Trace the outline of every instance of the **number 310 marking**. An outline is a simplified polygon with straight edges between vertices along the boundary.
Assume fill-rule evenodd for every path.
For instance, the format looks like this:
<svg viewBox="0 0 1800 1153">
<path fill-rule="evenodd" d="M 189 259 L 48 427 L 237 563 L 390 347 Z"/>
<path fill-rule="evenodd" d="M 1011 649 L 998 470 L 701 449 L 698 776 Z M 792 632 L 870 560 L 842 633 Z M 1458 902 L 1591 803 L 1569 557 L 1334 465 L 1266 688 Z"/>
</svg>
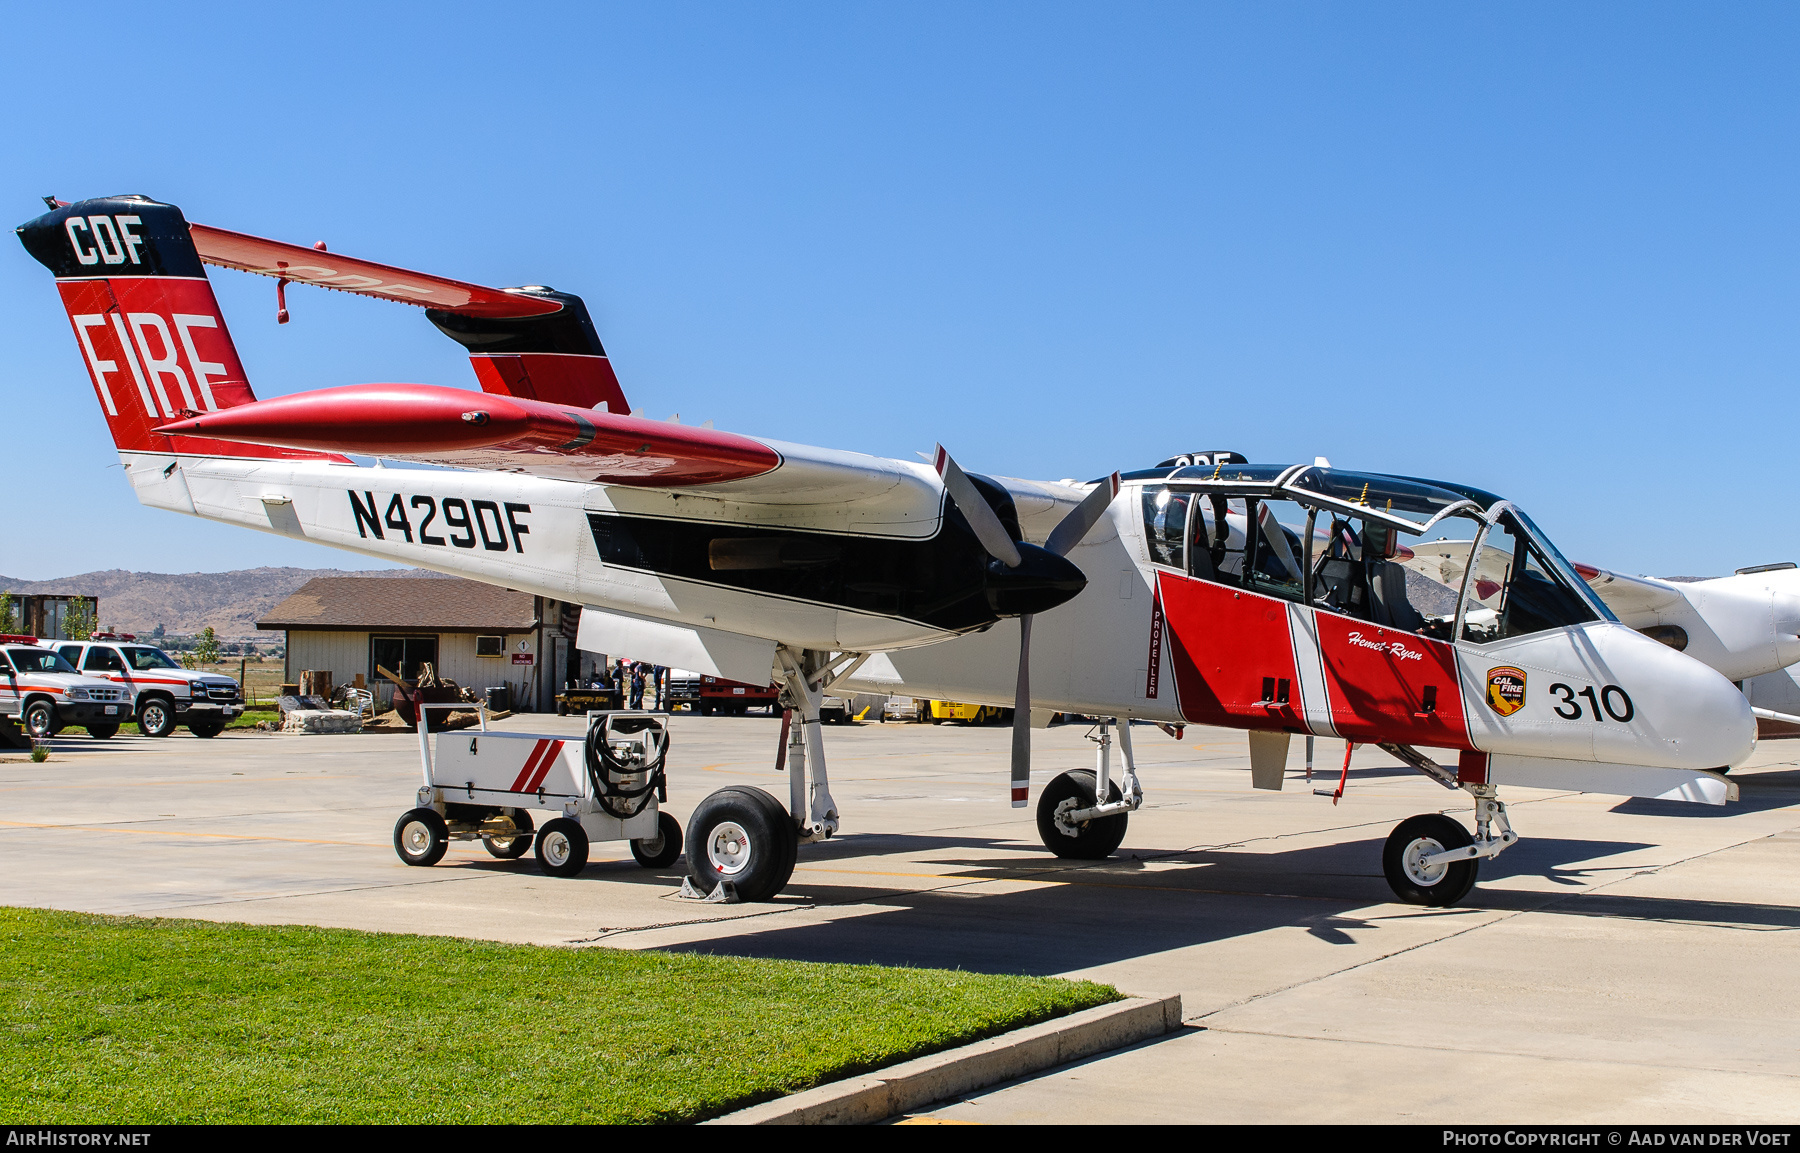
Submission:
<svg viewBox="0 0 1800 1153">
<path fill-rule="evenodd" d="M 1555 714 L 1564 719 L 1575 720 L 1584 717 L 1584 710 L 1577 697 L 1586 697 L 1589 707 L 1588 714 L 1597 722 L 1602 722 L 1608 717 L 1617 722 L 1628 723 L 1635 717 L 1635 709 L 1630 697 L 1622 687 L 1615 685 L 1606 685 L 1597 692 L 1591 685 L 1578 691 L 1566 684 L 1556 683 L 1549 686 L 1549 691 L 1560 696 L 1561 704 L 1556 707 Z"/>
</svg>

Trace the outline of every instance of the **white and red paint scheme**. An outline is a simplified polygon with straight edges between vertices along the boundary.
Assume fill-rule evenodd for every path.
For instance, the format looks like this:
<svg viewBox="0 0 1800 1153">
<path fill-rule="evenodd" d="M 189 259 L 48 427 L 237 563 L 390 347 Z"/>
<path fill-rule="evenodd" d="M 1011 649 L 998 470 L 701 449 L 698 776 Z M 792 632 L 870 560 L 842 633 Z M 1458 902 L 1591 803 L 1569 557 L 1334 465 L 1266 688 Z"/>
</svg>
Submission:
<svg viewBox="0 0 1800 1153">
<path fill-rule="evenodd" d="M 785 747 L 796 839 L 824 838 L 837 828 L 817 720 L 824 689 L 842 686 L 1113 718 L 1126 759 L 1124 795 L 1104 780 L 1052 781 L 1038 815 L 1047 847 L 1069 856 L 1111 852 L 1142 794 L 1130 762 L 1129 720 L 1222 725 L 1251 731 L 1253 783 L 1279 789 L 1291 734 L 1381 745 L 1442 783 L 1475 795 L 1477 837 L 1441 814 L 1404 823 L 1387 846 L 1387 877 L 1404 900 L 1443 904 L 1465 896 L 1479 861 L 1514 843 L 1495 786 L 1515 784 L 1723 803 L 1736 790 L 1722 773 L 1750 755 L 1756 733 L 1748 704 L 1725 676 L 1620 624 L 1528 520 L 1505 500 L 1470 488 L 1307 465 L 1265 466 L 1194 456 L 1093 484 L 965 476 L 941 453 L 937 467 L 630 417 L 598 345 L 569 354 L 575 324 L 548 336 L 544 325 L 580 301 L 546 289 L 494 290 L 188 224 L 175 207 L 133 197 L 60 205 L 19 229 L 28 250 L 57 275 L 79 350 L 142 503 L 585 604 L 580 646 L 781 689 L 798 717 Z M 531 363 L 477 372 L 483 391 L 418 384 L 368 384 L 255 401 L 200 264 L 204 261 L 430 307 L 440 329 L 475 348 L 505 324 L 503 346 L 521 357 L 587 356 L 586 368 L 526 396 Z M 1436 590 L 1409 586 L 1401 567 L 1432 532 L 1511 559 L 1497 578 L 1474 564 Z M 435 470 L 382 468 L 382 459 L 451 466 Z M 689 835 L 689 859 L 707 851 L 707 829 Z"/>
</svg>

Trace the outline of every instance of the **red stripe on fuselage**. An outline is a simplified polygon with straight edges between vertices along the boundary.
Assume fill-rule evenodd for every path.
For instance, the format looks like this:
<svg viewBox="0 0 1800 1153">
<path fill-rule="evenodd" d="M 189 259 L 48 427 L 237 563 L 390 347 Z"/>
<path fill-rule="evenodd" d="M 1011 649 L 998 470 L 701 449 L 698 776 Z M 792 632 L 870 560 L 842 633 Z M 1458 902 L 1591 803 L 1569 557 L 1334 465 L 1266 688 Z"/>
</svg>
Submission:
<svg viewBox="0 0 1800 1153">
<path fill-rule="evenodd" d="M 1315 611 L 1333 725 L 1340 734 L 1355 741 L 1421 744 L 1437 747 L 1469 748 L 1453 647 L 1445 642 L 1325 611 Z"/>
<path fill-rule="evenodd" d="M 1215 583 L 1158 571 L 1158 588 L 1164 621 L 1164 641 L 1171 653 L 1180 710 L 1187 721 L 1241 728 L 1304 731 L 1286 601 Z M 1287 684 L 1287 702 L 1273 703 L 1283 681 Z M 1274 693 L 1265 694 L 1265 678 L 1273 683 Z"/>
</svg>

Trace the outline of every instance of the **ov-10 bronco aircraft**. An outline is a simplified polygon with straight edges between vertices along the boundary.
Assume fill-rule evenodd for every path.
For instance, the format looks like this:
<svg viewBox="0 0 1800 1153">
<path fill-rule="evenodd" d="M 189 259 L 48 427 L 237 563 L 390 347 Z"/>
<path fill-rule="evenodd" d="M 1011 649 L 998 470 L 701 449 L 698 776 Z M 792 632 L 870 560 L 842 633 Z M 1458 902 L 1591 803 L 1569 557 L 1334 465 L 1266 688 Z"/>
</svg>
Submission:
<svg viewBox="0 0 1800 1153">
<path fill-rule="evenodd" d="M 691 876 L 704 889 L 730 880 L 743 899 L 766 899 L 786 885 L 799 845 L 838 831 L 819 721 L 822 694 L 854 687 L 1015 707 L 1010 799 L 1027 804 L 1031 722 L 1056 710 L 1104 717 L 1095 772 L 1066 771 L 1041 790 L 1036 818 L 1046 848 L 1076 859 L 1110 855 L 1144 796 L 1131 756 L 1130 719 L 1247 729 L 1253 785 L 1280 789 L 1292 734 L 1378 745 L 1448 789 L 1472 794 L 1475 832 L 1440 812 L 1409 818 L 1387 840 L 1383 870 L 1401 900 L 1444 905 L 1464 898 L 1482 861 L 1516 842 L 1497 788 L 1515 784 L 1723 803 L 1736 788 L 1722 773 L 1752 752 L 1755 729 L 1746 699 L 1719 673 L 1620 624 L 1521 509 L 1478 488 L 1306 464 L 1251 464 L 1234 455 L 1181 457 L 1088 484 L 967 475 L 940 446 L 930 466 L 633 417 L 580 298 L 538 287 L 497 290 L 186 222 L 179 208 L 128 195 L 54 207 L 18 230 L 27 251 L 52 271 L 127 475 L 142 503 L 584 604 L 578 645 L 746 682 L 778 684 L 795 721 L 781 745 L 790 788 L 786 807 L 759 789 L 721 789 L 695 809 L 685 841 Z M 204 262 L 411 304 L 469 349 L 483 391 L 401 382 L 338 387 L 257 401 L 208 282 Z M 1498 584 L 1409 580 L 1400 559 L 1433 532 L 1510 559 Z M 487 830 L 515 814 L 457 810 Z M 382 459 L 445 466 L 438 469 L 383 468 Z M 1122 769 L 1116 782 L 1110 761 L 1115 723 Z M 1453 750 L 1443 764 L 1420 749 Z"/>
</svg>

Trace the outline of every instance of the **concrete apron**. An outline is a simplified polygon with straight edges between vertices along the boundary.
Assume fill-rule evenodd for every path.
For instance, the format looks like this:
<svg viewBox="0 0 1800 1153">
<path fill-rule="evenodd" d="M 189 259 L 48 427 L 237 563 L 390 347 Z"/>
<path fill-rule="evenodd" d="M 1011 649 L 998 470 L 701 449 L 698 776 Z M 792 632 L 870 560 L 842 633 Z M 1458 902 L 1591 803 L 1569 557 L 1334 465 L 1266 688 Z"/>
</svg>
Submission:
<svg viewBox="0 0 1800 1153">
<path fill-rule="evenodd" d="M 590 944 L 1094 977 L 1137 995 L 1181 994 L 1190 1028 L 1168 1039 L 948 1106 L 945 1119 L 1406 1121 L 1781 1120 L 1800 1103 L 1791 980 L 1798 960 L 1784 930 L 1800 926 L 1800 743 L 1766 742 L 1741 777 L 1745 802 L 1722 809 L 1524 790 L 1506 792 L 1523 842 L 1486 867 L 1468 908 L 1430 911 L 1392 903 L 1378 866 L 1381 841 L 1404 816 L 1467 803 L 1366 749 L 1342 805 L 1312 796 L 1293 765 L 1287 792 L 1252 793 L 1243 735 L 1192 728 L 1180 744 L 1149 728 L 1133 730 L 1149 799 L 1113 860 L 1079 864 L 1055 860 L 1038 845 L 1032 812 L 1007 806 L 1005 729 L 861 724 L 826 733 L 845 836 L 803 851 L 792 885 L 771 905 L 707 906 L 674 897 L 681 874 L 640 870 L 623 844 L 595 846 L 594 867 L 564 881 L 460 843 L 433 869 L 408 869 L 393 856 L 390 827 L 417 785 L 416 741 L 405 733 L 302 737 L 229 733 L 214 740 L 60 737 L 48 763 L 0 762 L 4 903 L 266 923 L 303 923 L 556 944 Z M 785 791 L 771 764 L 777 724 L 767 719 L 676 718 L 669 809 L 681 820 L 703 796 L 730 783 Z M 1092 763 L 1080 726 L 1038 731 L 1033 797 L 1056 771 Z M 571 734 L 579 721 L 517 716 L 505 728 Z M 1343 754 L 1321 741 L 1321 767 Z"/>
</svg>

